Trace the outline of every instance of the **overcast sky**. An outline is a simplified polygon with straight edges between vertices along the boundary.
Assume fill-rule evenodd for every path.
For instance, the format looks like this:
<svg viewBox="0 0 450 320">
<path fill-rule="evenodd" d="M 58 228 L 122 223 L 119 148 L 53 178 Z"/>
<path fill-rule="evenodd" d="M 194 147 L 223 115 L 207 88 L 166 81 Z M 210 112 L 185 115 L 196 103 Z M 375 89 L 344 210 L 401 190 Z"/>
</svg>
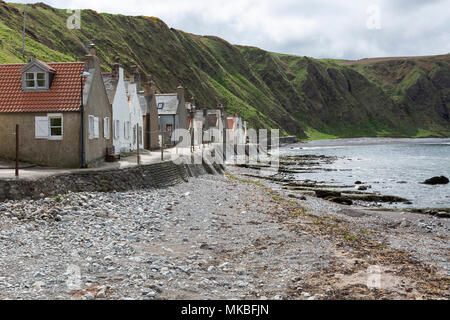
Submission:
<svg viewBox="0 0 450 320">
<path fill-rule="evenodd" d="M 171 27 L 201 35 L 216 35 L 234 44 L 256 46 L 269 51 L 321 58 L 332 58 L 355 59 L 368 57 L 441 54 L 450 53 L 450 0 L 352 0 L 172 0 L 42 0 L 47 4 L 59 8 L 83 9 L 88 8 L 101 12 L 118 13 L 129 15 L 143 15 L 159 17 Z M 16 0 L 12 2 L 34 3 L 38 1 L 26 1 Z"/>
</svg>

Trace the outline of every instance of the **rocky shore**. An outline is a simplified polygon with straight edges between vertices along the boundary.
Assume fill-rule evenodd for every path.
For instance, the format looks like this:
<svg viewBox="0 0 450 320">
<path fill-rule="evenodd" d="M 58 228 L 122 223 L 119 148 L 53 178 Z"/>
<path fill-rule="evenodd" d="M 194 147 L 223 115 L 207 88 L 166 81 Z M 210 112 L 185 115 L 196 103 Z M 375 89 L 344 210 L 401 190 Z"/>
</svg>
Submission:
<svg viewBox="0 0 450 320">
<path fill-rule="evenodd" d="M 277 182 L 248 176 L 255 173 L 249 168 L 230 167 L 225 175 L 204 175 L 165 189 L 147 189 L 118 192 L 88 192 L 72 193 L 36 200 L 10 200 L 0 203 L 0 299 L 280 299 L 378 299 L 382 298 L 419 299 L 448 299 L 450 267 L 448 260 L 449 223 L 447 219 L 407 212 L 374 211 L 366 208 L 350 207 L 281 187 Z M 379 279 L 378 284 L 367 287 L 369 279 Z"/>
</svg>

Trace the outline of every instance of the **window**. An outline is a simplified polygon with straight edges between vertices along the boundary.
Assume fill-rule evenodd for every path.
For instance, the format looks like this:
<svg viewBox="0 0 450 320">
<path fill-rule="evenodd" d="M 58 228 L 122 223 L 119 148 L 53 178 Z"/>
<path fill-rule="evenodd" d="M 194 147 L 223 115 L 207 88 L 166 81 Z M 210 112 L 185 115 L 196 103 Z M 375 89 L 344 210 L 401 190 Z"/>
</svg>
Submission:
<svg viewBox="0 0 450 320">
<path fill-rule="evenodd" d="M 125 139 L 129 139 L 130 137 L 130 123 L 131 122 L 128 121 L 124 122 L 124 137 Z"/>
<path fill-rule="evenodd" d="M 104 137 L 105 139 L 109 139 L 110 137 L 110 122 L 109 117 L 105 117 L 103 122 L 104 130 Z"/>
<path fill-rule="evenodd" d="M 166 124 L 166 132 L 170 132 L 174 129 L 173 128 L 172 124 Z"/>
<path fill-rule="evenodd" d="M 164 105 L 164 103 L 158 103 L 158 109 L 163 109 Z"/>
<path fill-rule="evenodd" d="M 136 144 L 137 138 L 137 129 L 136 124 L 133 128 L 133 144 Z"/>
<path fill-rule="evenodd" d="M 114 135 L 115 139 L 119 139 L 120 137 L 120 122 L 119 120 L 115 120 Z"/>
<path fill-rule="evenodd" d="M 88 119 L 89 133 L 89 139 L 93 139 L 94 137 L 94 116 L 90 115 L 89 115 Z"/>
<path fill-rule="evenodd" d="M 63 134 L 63 119 L 61 114 L 61 116 L 57 115 L 50 115 L 49 118 L 49 125 L 50 139 L 61 139 Z"/>
<path fill-rule="evenodd" d="M 25 82 L 26 88 L 31 89 L 41 89 L 46 88 L 46 74 L 41 72 L 37 72 L 33 73 L 34 72 L 28 72 L 30 73 L 25 73 Z"/>
<path fill-rule="evenodd" d="M 94 138 L 97 139 L 99 138 L 99 119 L 98 117 L 94 117 Z"/>
<path fill-rule="evenodd" d="M 62 114 L 49 114 L 44 117 L 35 117 L 35 138 L 38 139 L 61 140 L 63 136 L 63 118 Z"/>
</svg>

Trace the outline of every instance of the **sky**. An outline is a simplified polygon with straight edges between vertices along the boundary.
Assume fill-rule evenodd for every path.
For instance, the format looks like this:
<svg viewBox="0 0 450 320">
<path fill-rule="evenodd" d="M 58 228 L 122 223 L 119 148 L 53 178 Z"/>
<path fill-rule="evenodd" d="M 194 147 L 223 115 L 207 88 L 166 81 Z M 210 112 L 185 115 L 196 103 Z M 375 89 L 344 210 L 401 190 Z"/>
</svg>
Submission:
<svg viewBox="0 0 450 320">
<path fill-rule="evenodd" d="M 47 4 L 59 8 L 82 9 L 91 9 L 102 12 L 160 17 L 169 27 L 200 35 L 216 35 L 233 44 L 255 46 L 268 51 L 318 58 L 357 59 L 372 57 L 429 55 L 450 53 L 450 0 L 332 0 L 166 0 L 43 0 Z M 38 1 L 15 0 L 11 2 L 33 3 Z"/>
</svg>

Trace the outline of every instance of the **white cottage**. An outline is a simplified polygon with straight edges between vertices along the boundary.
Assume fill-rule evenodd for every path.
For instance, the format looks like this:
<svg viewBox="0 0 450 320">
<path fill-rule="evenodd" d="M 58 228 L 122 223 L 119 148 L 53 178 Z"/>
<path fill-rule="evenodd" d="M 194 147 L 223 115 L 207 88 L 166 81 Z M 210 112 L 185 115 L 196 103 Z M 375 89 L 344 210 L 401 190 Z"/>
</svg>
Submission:
<svg viewBox="0 0 450 320">
<path fill-rule="evenodd" d="M 131 143 L 131 150 L 137 150 L 138 140 L 139 136 L 139 147 L 140 149 L 144 148 L 143 143 L 143 116 L 141 108 L 140 99 L 138 94 L 139 88 L 138 89 L 139 84 L 135 82 L 127 80 L 125 81 L 128 95 L 129 99 L 129 107 L 130 123 L 132 132 Z"/>
<path fill-rule="evenodd" d="M 112 67 L 112 73 L 103 73 L 103 79 L 113 111 L 113 120 L 112 124 L 113 132 L 113 143 L 116 153 L 123 152 L 128 152 L 132 150 L 132 127 L 130 119 L 130 110 L 129 101 L 124 78 L 124 71 L 117 62 Z"/>
</svg>

